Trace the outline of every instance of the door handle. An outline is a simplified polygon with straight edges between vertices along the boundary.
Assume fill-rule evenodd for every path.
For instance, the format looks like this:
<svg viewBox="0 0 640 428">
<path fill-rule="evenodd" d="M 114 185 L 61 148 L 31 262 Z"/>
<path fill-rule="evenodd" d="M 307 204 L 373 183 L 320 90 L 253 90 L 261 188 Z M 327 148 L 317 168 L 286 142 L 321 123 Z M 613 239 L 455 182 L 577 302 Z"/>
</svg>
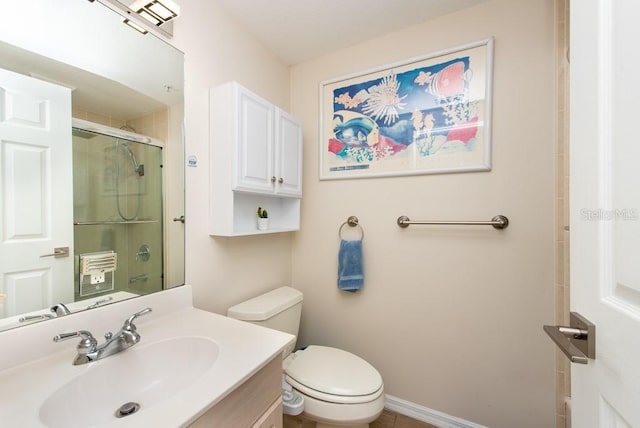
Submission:
<svg viewBox="0 0 640 428">
<path fill-rule="evenodd" d="M 57 258 L 62 257 L 68 257 L 69 255 L 69 247 L 55 247 L 53 253 L 49 254 L 42 255 L 40 256 L 41 258 L 46 257 L 53 257 Z"/>
<path fill-rule="evenodd" d="M 570 326 L 556 326 L 544 325 L 543 329 L 550 337 L 560 349 L 572 362 L 582 364 L 587 364 L 589 359 L 596 359 L 595 346 L 595 325 L 577 312 L 570 312 Z"/>
<path fill-rule="evenodd" d="M 173 221 L 176 222 L 180 222 L 184 224 L 185 222 L 185 217 L 183 214 L 182 216 L 175 218 L 173 218 Z"/>
</svg>

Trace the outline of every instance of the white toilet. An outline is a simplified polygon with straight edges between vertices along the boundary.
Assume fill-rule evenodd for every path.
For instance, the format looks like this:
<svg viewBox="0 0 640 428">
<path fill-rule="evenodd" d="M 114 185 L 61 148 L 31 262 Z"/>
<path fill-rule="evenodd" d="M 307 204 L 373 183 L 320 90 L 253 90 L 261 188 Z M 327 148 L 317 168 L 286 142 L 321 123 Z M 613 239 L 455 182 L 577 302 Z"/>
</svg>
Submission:
<svg viewBox="0 0 640 428">
<path fill-rule="evenodd" d="M 291 343 L 283 353 L 283 368 L 286 382 L 292 386 L 295 393 L 301 395 L 304 400 L 303 418 L 316 422 L 318 427 L 366 427 L 382 413 L 384 406 L 384 391 L 382 377 L 375 368 L 363 359 L 349 352 L 330 347 L 312 345 L 292 353 L 295 343 Z M 297 336 L 299 327 L 303 297 L 301 292 L 290 287 L 281 287 L 232 307 L 228 309 L 227 316 L 289 333 Z"/>
</svg>

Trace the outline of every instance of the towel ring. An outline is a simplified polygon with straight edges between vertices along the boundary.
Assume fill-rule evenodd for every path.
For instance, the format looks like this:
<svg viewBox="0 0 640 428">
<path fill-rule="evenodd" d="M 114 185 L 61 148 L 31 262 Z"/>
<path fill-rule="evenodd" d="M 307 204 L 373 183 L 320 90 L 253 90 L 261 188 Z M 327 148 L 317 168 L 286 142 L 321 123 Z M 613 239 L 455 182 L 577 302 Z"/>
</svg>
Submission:
<svg viewBox="0 0 640 428">
<path fill-rule="evenodd" d="M 355 216 L 349 216 L 347 220 L 343 223 L 341 225 L 339 229 L 339 237 L 341 240 L 343 239 L 342 234 L 344 227 L 348 225 L 348 226 L 353 227 L 358 227 L 361 233 L 360 241 L 361 240 L 363 240 L 364 236 L 364 229 L 359 225 L 359 221 L 357 217 Z"/>
</svg>

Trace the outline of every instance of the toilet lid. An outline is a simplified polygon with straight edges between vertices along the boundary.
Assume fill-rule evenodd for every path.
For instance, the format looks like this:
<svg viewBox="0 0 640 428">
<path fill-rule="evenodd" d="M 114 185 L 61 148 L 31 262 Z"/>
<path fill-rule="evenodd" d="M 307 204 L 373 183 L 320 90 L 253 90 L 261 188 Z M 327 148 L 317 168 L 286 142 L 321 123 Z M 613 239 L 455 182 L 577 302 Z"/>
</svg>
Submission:
<svg viewBox="0 0 640 428">
<path fill-rule="evenodd" d="M 319 398 L 329 401 L 344 402 L 352 401 L 348 397 L 360 397 L 366 401 L 370 401 L 377 397 L 367 397 L 380 391 L 383 385 L 381 376 L 375 368 L 363 359 L 349 352 L 335 348 L 313 345 L 291 355 L 285 365 L 285 372 L 294 387 L 298 386 L 303 392 L 313 396 L 315 391 L 320 394 L 314 394 Z M 327 395 L 344 397 L 336 400 L 327 399 Z"/>
</svg>

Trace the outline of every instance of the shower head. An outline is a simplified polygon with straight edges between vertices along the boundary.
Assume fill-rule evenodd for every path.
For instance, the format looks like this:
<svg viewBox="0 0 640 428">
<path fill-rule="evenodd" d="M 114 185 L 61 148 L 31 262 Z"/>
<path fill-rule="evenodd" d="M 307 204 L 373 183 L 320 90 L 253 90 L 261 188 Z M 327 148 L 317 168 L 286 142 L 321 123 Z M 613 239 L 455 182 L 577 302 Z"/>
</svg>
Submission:
<svg viewBox="0 0 640 428">
<path fill-rule="evenodd" d="M 134 171 L 140 176 L 144 176 L 144 165 L 138 163 L 137 159 L 129 147 L 126 143 L 122 143 L 122 148 L 124 149 L 132 163 L 134 167 Z"/>
</svg>

